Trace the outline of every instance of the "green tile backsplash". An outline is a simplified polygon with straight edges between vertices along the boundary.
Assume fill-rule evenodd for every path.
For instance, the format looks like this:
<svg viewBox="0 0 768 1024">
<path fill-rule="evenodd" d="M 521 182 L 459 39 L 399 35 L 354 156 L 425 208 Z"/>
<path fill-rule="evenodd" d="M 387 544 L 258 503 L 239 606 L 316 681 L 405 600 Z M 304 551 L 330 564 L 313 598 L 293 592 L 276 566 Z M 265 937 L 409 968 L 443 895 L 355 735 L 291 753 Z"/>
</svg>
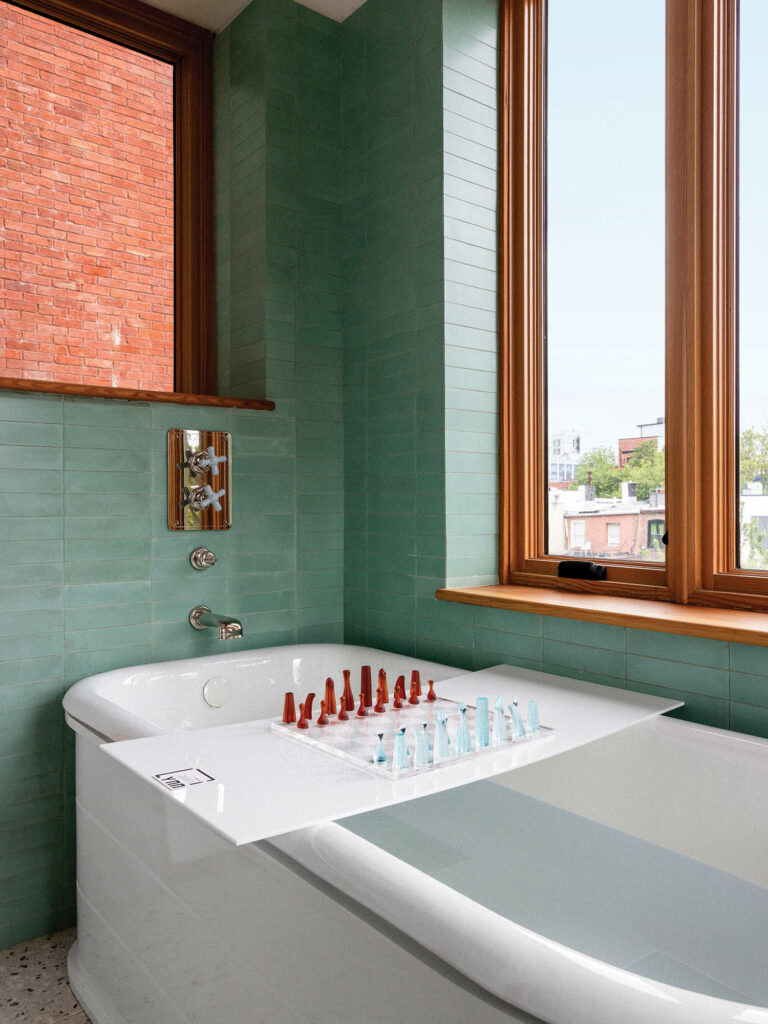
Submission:
<svg viewBox="0 0 768 1024">
<path fill-rule="evenodd" d="M 215 41 L 217 316 L 220 390 L 225 394 L 276 398 L 274 414 L 0 393 L 0 454 L 5 461 L 0 558 L 0 947 L 67 924 L 73 919 L 73 744 L 59 705 L 67 686 L 96 671 L 220 650 L 220 641 L 191 631 L 186 618 L 191 605 L 205 601 L 242 617 L 248 646 L 345 638 L 476 669 L 502 662 L 685 699 L 682 717 L 768 736 L 768 649 L 438 602 L 433 591 L 446 582 L 493 583 L 496 571 L 496 0 L 369 0 L 341 25 L 288 0 L 255 0 Z M 219 563 L 203 575 L 189 567 L 190 539 L 165 527 L 165 439 L 168 428 L 185 425 L 230 430 L 235 441 L 233 530 L 209 536 Z"/>
</svg>

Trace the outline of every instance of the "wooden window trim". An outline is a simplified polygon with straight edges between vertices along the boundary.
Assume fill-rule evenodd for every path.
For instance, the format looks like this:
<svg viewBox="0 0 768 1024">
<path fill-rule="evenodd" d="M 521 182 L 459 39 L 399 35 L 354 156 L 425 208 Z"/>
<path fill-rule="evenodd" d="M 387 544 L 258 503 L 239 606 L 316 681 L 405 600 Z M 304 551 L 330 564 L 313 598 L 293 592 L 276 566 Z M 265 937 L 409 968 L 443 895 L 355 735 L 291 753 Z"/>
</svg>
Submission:
<svg viewBox="0 0 768 1024">
<path fill-rule="evenodd" d="M 174 323 L 174 393 L 178 394 L 215 395 L 216 387 L 214 280 L 212 55 L 213 33 L 136 0 L 8 0 L 15 5 L 172 64 L 174 69 L 174 206 L 175 210 Z M 117 389 L 82 386 L 82 393 L 103 397 L 117 397 Z M 46 382 L 24 381 L 23 388 L 11 383 L 2 385 L 15 390 L 36 390 L 25 385 Z"/>
<path fill-rule="evenodd" d="M 545 555 L 544 533 L 546 490 L 544 473 L 545 367 L 542 339 L 544 291 L 544 188 L 545 0 L 501 0 L 500 167 L 500 506 L 499 577 L 501 585 L 545 587 L 568 592 L 730 608 L 768 608 L 768 574 L 737 569 L 735 256 L 736 250 L 736 0 L 667 0 L 666 231 L 666 376 L 676 387 L 666 387 L 667 506 L 664 512 L 671 540 L 665 566 L 604 560 L 609 575 L 605 582 L 566 581 L 556 577 L 558 557 Z"/>
</svg>

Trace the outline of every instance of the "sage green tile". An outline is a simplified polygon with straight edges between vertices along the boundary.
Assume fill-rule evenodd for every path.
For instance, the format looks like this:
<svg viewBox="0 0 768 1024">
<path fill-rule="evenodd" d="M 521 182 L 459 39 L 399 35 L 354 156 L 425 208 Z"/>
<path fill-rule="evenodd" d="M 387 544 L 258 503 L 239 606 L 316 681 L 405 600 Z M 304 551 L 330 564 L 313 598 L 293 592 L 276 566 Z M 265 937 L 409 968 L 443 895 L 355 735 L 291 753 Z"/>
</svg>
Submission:
<svg viewBox="0 0 768 1024">
<path fill-rule="evenodd" d="M 4 714 L 10 709 L 48 705 L 62 700 L 64 693 L 64 682 L 62 678 L 56 678 L 20 685 L 0 685 L 0 714 Z"/>
<path fill-rule="evenodd" d="M 638 682 L 661 686 L 673 686 L 676 690 L 727 699 L 729 694 L 729 676 L 726 670 L 676 662 L 672 663 L 659 659 L 630 654 L 627 658 L 627 679 L 631 685 Z"/>
<path fill-rule="evenodd" d="M 629 689 L 673 700 L 680 700 L 685 702 L 683 707 L 667 713 L 671 717 L 677 718 L 725 729 L 729 728 L 729 707 L 727 701 L 705 696 L 699 694 L 667 687 L 651 685 L 633 681 L 628 684 Z"/>
<path fill-rule="evenodd" d="M 150 583 L 146 580 L 136 581 L 71 585 L 64 587 L 64 600 L 66 607 L 70 608 L 88 606 L 97 606 L 127 604 L 146 602 L 150 600 Z"/>
<path fill-rule="evenodd" d="M 542 656 L 542 641 L 539 637 L 503 632 L 476 627 L 474 631 L 475 648 L 484 652 L 493 652 L 505 655 L 512 655 L 530 662 L 540 664 Z"/>
<path fill-rule="evenodd" d="M 615 678 L 626 678 L 626 656 L 623 651 L 619 651 L 578 645 L 576 644 L 544 639 L 543 644 L 543 663 L 551 665 L 558 665 L 566 668 L 577 669 Z"/>
<path fill-rule="evenodd" d="M 114 538 L 124 539 L 135 538 L 148 538 L 150 534 L 150 518 L 147 512 L 135 516 L 123 515 L 70 517 L 64 521 L 64 535 L 67 540 Z"/>
<path fill-rule="evenodd" d="M 148 624 L 150 620 L 150 604 L 146 603 L 140 603 L 68 608 L 65 613 L 65 627 L 68 631 L 120 626 L 128 626 L 140 624 Z"/>
<path fill-rule="evenodd" d="M 736 701 L 746 704 L 768 707 L 768 677 L 730 671 L 730 697 L 732 701 Z"/>
<path fill-rule="evenodd" d="M 63 623 L 63 615 L 60 609 L 43 610 L 12 612 L 6 612 L 0 616 L 0 637 L 9 637 L 38 636 L 39 634 L 54 633 L 62 629 Z"/>
<path fill-rule="evenodd" d="M 619 627 L 590 622 L 545 616 L 543 620 L 543 634 L 546 638 L 566 643 L 575 644 L 621 652 L 625 651 L 625 631 L 623 627 Z"/>
<path fill-rule="evenodd" d="M 47 446 L 60 447 L 62 443 L 62 426 L 57 423 L 11 422 L 0 421 L 0 446 Z"/>
<path fill-rule="evenodd" d="M 27 394 L 21 394 L 5 391 L 0 393 L 0 421 L 20 421 L 36 423 L 62 423 L 62 401 L 61 396 L 54 396 Z"/>
<path fill-rule="evenodd" d="M 145 403 L 123 402 L 112 400 L 68 398 L 64 398 L 63 419 L 66 425 L 78 424 L 98 428 L 127 430 L 148 429 L 150 420 L 150 405 Z M 85 447 L 94 447 L 86 443 Z"/>
<path fill-rule="evenodd" d="M 47 587 L 35 588 L 15 587 L 11 589 L 0 589 L 0 613 L 15 612 L 22 612 L 32 610 L 47 610 L 60 608 L 63 602 L 62 587 Z"/>
<path fill-rule="evenodd" d="M 42 541 L 57 540 L 63 536 L 63 525 L 61 517 L 34 516 L 25 519 L 17 518 L 7 518 L 2 521 L 2 536 L 4 541 L 13 543 L 17 541 Z"/>
<path fill-rule="evenodd" d="M 768 738 L 768 707 L 757 707 L 731 701 L 730 708 L 730 728 L 737 732 Z"/>
<path fill-rule="evenodd" d="M 729 664 L 729 653 L 728 644 L 720 641 L 644 630 L 627 629 L 627 649 L 629 653 L 649 656 L 671 661 L 684 662 L 716 668 L 727 669 Z"/>
<path fill-rule="evenodd" d="M 64 647 L 63 632 L 59 629 L 53 633 L 34 635 L 22 635 L 3 639 L 2 646 L 3 655 L 9 662 L 60 655 Z"/>
<path fill-rule="evenodd" d="M 143 625 L 128 625 L 109 628 L 100 628 L 86 629 L 68 632 L 65 637 L 65 648 L 68 654 L 90 651 L 109 650 L 126 647 L 140 646 L 147 641 L 147 628 Z"/>
<path fill-rule="evenodd" d="M 730 643 L 730 670 L 758 675 L 768 676 L 768 648 L 760 646 Z"/>
<path fill-rule="evenodd" d="M 45 657 L 32 657 L 16 661 L 3 661 L 0 671 L 0 686 L 9 686 L 40 682 L 50 679 L 61 678 L 64 673 L 64 659 L 62 654 Z"/>
<path fill-rule="evenodd" d="M 625 677 L 609 676 L 587 669 L 560 666 L 544 661 L 541 667 L 542 671 L 556 675 L 621 689 L 626 689 L 627 685 Z"/>
</svg>

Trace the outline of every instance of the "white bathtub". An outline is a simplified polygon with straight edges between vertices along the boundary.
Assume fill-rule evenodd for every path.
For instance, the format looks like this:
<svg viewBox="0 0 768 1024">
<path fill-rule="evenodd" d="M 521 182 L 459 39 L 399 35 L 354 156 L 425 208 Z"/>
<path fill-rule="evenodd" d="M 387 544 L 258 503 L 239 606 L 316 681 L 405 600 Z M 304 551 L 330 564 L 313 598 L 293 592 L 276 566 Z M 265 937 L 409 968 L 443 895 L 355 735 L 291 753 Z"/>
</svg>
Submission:
<svg viewBox="0 0 768 1024">
<path fill-rule="evenodd" d="M 322 645 L 264 650 L 121 670 L 81 681 L 64 698 L 68 720 L 77 732 L 78 842 L 78 941 L 70 957 L 70 982 L 95 1024 L 449 1024 L 546 1021 L 555 1024 L 768 1024 L 768 771 L 768 742 L 659 718 L 505 776 L 236 849 L 102 753 L 99 743 L 278 715 L 285 689 L 318 690 L 326 676 L 367 663 L 396 674 L 418 667 L 438 682 L 458 670 L 363 648 Z M 221 708 L 210 708 L 202 698 L 203 683 L 214 676 L 231 696 Z"/>
</svg>

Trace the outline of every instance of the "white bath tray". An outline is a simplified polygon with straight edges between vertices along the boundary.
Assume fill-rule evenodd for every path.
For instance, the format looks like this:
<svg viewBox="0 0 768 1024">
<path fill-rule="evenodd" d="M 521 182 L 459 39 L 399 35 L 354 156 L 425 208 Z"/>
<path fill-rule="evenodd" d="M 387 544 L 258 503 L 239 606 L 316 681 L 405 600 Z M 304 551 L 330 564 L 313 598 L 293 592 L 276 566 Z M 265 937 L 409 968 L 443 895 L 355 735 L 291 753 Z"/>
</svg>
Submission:
<svg viewBox="0 0 768 1024">
<path fill-rule="evenodd" d="M 439 698 L 431 703 L 422 700 L 416 707 L 406 703 L 399 711 L 388 707 L 384 713 L 376 714 L 370 708 L 367 717 L 358 717 L 354 711 L 346 721 L 339 721 L 336 716 L 330 716 L 327 725 L 318 725 L 315 717 L 306 730 L 299 730 L 295 724 L 287 724 L 279 720 L 272 722 L 272 729 L 279 734 L 342 759 L 362 770 L 383 777 L 400 781 L 413 775 L 442 770 L 449 764 L 488 756 L 492 751 L 547 740 L 554 731 L 543 724 L 539 731 L 514 740 L 508 737 L 503 744 L 475 749 L 459 757 L 455 740 L 459 724 L 458 701 Z M 440 708 L 446 713 L 450 745 L 448 757 L 441 761 L 416 767 L 414 755 L 416 730 L 426 721 L 429 740 L 433 738 L 436 715 Z M 396 772 L 393 766 L 393 752 L 395 735 L 400 727 L 405 727 L 407 742 L 410 751 L 409 768 Z M 375 763 L 372 756 L 377 747 L 379 732 L 388 758 L 386 763 Z M 476 706 L 467 704 L 467 721 L 471 736 L 475 735 Z M 489 709 L 489 735 L 492 734 L 493 711 Z M 511 716 L 505 712 L 507 723 Z"/>
<path fill-rule="evenodd" d="M 273 730 L 271 719 L 104 744 L 102 750 L 169 800 L 169 813 L 188 812 L 237 846 L 449 789 L 508 772 L 603 737 L 679 706 L 680 702 L 528 670 L 500 666 L 442 681 L 438 686 L 441 698 L 473 704 L 478 695 L 501 696 L 506 705 L 516 698 L 524 710 L 530 698 L 538 702 L 542 718 L 553 731 L 545 741 L 515 743 L 440 764 L 439 769 L 396 779 L 361 770 L 358 766 Z"/>
</svg>

